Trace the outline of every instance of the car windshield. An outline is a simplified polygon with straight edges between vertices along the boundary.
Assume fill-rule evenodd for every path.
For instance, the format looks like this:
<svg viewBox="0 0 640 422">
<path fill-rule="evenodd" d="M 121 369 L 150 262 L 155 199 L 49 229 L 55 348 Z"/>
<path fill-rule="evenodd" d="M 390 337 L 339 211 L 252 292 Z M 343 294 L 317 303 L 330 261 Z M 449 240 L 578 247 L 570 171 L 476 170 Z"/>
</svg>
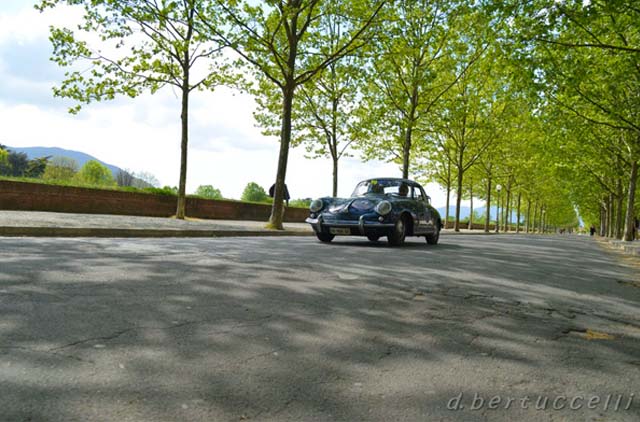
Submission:
<svg viewBox="0 0 640 422">
<path fill-rule="evenodd" d="M 408 186 L 405 181 L 394 179 L 374 179 L 361 182 L 357 185 L 351 196 L 356 197 L 363 196 L 369 194 L 379 194 L 403 196 L 407 196 Z"/>
</svg>

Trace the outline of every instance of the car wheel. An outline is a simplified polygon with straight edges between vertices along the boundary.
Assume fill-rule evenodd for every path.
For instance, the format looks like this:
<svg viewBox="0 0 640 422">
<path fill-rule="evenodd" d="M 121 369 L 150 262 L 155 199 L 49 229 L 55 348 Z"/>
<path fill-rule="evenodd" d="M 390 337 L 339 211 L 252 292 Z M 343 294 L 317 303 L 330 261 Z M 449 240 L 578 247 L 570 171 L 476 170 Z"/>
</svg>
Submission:
<svg viewBox="0 0 640 422">
<path fill-rule="evenodd" d="M 335 235 L 328 233 L 318 232 L 320 233 L 316 233 L 318 239 L 323 242 L 327 243 L 331 242 L 334 239 Z"/>
<path fill-rule="evenodd" d="M 405 240 L 406 234 L 406 226 L 405 219 L 406 218 L 402 217 L 397 220 L 392 232 L 388 237 L 388 241 L 391 246 L 399 246 L 403 244 Z"/>
<path fill-rule="evenodd" d="M 377 242 L 381 236 L 377 235 L 369 234 L 371 235 L 367 235 L 368 240 L 372 241 L 373 242 Z"/>
<path fill-rule="evenodd" d="M 426 235 L 426 242 L 431 245 L 434 245 L 438 243 L 440 232 L 440 226 L 439 223 L 436 227 L 436 231 L 432 234 Z"/>
</svg>

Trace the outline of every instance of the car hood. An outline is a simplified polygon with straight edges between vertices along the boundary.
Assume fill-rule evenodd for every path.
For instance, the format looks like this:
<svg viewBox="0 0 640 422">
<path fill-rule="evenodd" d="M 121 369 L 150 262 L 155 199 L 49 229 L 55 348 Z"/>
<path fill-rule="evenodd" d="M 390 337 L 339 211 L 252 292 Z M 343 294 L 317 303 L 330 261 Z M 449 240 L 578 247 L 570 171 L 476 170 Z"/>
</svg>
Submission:
<svg viewBox="0 0 640 422">
<path fill-rule="evenodd" d="M 326 203 L 325 210 L 333 213 L 346 212 L 350 211 L 360 213 L 372 211 L 374 210 L 376 206 L 380 201 L 388 199 L 385 195 L 368 195 L 366 196 L 347 198 L 326 198 Z"/>
</svg>

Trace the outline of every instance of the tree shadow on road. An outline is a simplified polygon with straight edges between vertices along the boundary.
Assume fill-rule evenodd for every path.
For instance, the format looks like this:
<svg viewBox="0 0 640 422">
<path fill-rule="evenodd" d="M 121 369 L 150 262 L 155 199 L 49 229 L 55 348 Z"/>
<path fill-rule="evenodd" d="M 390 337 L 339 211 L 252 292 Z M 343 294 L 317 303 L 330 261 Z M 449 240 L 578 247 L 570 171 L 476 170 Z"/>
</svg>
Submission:
<svg viewBox="0 0 640 422">
<path fill-rule="evenodd" d="M 640 356 L 637 313 L 640 292 L 615 281 L 630 276 L 627 269 L 589 243 L 571 238 L 532 242 L 524 236 L 495 237 L 459 236 L 434 248 L 421 242 L 394 249 L 352 239 L 327 246 L 310 239 L 86 240 L 0 240 L 3 262 L 0 272 L 0 327 L 3 341 L 0 350 L 0 403 L 7 420 L 83 420 L 121 414 L 132 420 L 243 420 L 316 419 L 320 420 L 459 419 L 462 415 L 446 409 L 446 401 L 459 392 L 522 395 L 541 391 L 544 385 L 560 395 L 584 390 L 604 394 L 607 388 L 640 388 L 638 377 L 629 378 Z M 591 341 L 585 335 L 587 329 L 609 330 L 610 340 Z M 603 376 L 620 380 L 620 385 L 600 382 Z M 485 418 L 477 413 L 464 413 L 468 420 Z M 567 413 L 572 418 L 584 419 L 589 413 Z M 539 418 L 540 413 L 524 413 L 524 419 Z M 635 406 L 630 413 L 635 419 L 640 412 Z M 503 413 L 506 421 L 515 413 Z"/>
</svg>

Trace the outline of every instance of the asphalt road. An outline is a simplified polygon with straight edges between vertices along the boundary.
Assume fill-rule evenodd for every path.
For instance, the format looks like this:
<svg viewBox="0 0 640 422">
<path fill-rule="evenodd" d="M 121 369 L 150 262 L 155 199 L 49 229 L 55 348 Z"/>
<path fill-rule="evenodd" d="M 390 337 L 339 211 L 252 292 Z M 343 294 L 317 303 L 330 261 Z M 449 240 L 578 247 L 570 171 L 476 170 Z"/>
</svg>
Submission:
<svg viewBox="0 0 640 422">
<path fill-rule="evenodd" d="M 398 249 L 356 238 L 343 238 L 327 246 L 309 238 L 139 239 L 0 239 L 0 421 L 219 421 L 234 420 L 385 421 L 640 420 L 640 282 L 631 258 L 619 257 L 587 237 L 470 236 L 445 236 L 435 248 L 417 239 Z"/>
</svg>

